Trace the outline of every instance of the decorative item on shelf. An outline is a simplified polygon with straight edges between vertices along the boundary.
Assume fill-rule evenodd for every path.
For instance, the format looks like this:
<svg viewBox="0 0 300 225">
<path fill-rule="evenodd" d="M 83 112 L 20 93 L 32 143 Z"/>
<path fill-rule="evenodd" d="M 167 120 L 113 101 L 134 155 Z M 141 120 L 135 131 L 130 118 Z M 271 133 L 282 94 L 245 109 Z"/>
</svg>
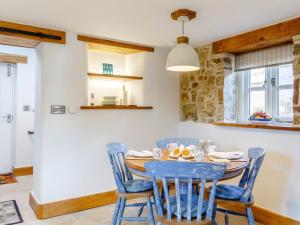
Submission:
<svg viewBox="0 0 300 225">
<path fill-rule="evenodd" d="M 103 63 L 103 74 L 113 74 L 113 64 Z"/>
<path fill-rule="evenodd" d="M 94 93 L 91 93 L 91 100 L 90 104 L 91 106 L 95 105 L 94 100 Z"/>
<path fill-rule="evenodd" d="M 192 46 L 189 45 L 189 38 L 185 36 L 184 35 L 184 26 L 185 22 L 187 22 L 195 18 L 196 16 L 196 12 L 185 9 L 181 9 L 177 10 L 171 14 L 172 19 L 173 19 L 181 23 L 182 23 L 182 36 L 178 37 L 177 40 L 177 45 L 170 51 L 168 56 L 167 61 L 166 69 L 171 71 L 182 72 L 195 71 L 200 69 L 200 65 L 198 56 L 195 50 Z"/>
<path fill-rule="evenodd" d="M 115 96 L 103 96 L 102 105 L 105 106 L 117 105 L 117 98 L 119 97 Z"/>
<path fill-rule="evenodd" d="M 272 117 L 266 113 L 262 111 L 259 111 L 254 113 L 249 117 L 250 122 L 251 121 L 272 121 Z"/>
<path fill-rule="evenodd" d="M 123 92 L 122 101 L 122 105 L 127 105 L 128 103 L 127 94 L 126 87 L 127 86 L 123 85 Z"/>
</svg>

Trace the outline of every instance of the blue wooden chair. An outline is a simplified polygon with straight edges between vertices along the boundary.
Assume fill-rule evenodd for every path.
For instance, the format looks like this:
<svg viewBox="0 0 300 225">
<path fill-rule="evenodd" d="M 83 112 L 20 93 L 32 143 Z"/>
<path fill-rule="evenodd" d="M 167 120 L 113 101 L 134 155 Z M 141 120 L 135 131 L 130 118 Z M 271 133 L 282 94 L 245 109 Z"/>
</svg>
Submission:
<svg viewBox="0 0 300 225">
<path fill-rule="evenodd" d="M 190 145 L 193 145 L 198 146 L 199 144 L 199 139 L 194 138 L 190 138 L 188 137 L 186 138 L 170 138 L 158 140 L 156 143 L 158 148 L 165 149 L 166 149 L 168 144 L 173 143 L 177 143 L 178 146 L 182 144 L 183 145 L 186 147 Z"/>
<path fill-rule="evenodd" d="M 229 203 L 231 206 L 235 206 L 245 208 L 245 214 L 244 214 L 230 210 L 218 208 L 217 210 L 225 213 L 225 224 L 228 225 L 229 221 L 228 214 L 230 214 L 242 216 L 246 216 L 248 220 L 248 225 L 254 225 L 254 218 L 252 212 L 251 207 L 254 203 L 254 200 L 252 194 L 253 187 L 257 176 L 265 156 L 265 150 L 261 148 L 255 147 L 248 150 L 249 163 L 240 181 L 238 186 L 236 185 L 229 185 L 225 184 L 217 185 L 216 192 L 216 200 L 217 204 L 224 205 L 224 206 Z"/>
<path fill-rule="evenodd" d="M 134 179 L 128 168 L 124 162 L 124 156 L 126 149 L 125 144 L 115 143 L 111 143 L 107 145 L 109 158 L 111 163 L 114 176 L 117 187 L 117 201 L 112 221 L 112 225 L 120 225 L 122 221 L 149 221 L 150 225 L 154 225 L 154 219 L 151 200 L 151 197 L 153 197 L 153 186 L 152 181 L 140 179 Z M 126 207 L 140 207 L 137 217 L 124 217 L 123 214 Z M 142 197 L 147 199 L 145 203 L 126 204 L 127 197 L 134 198 Z M 149 212 L 148 217 L 141 217 L 141 215 L 145 206 L 147 206 Z"/>
<path fill-rule="evenodd" d="M 198 163 L 185 162 L 163 161 L 158 161 L 156 162 L 149 162 L 145 163 L 145 168 L 148 176 L 153 177 L 153 182 L 156 208 L 158 216 L 158 223 L 167 225 L 171 224 L 180 225 L 185 223 L 194 224 L 212 224 L 215 218 L 216 209 L 214 204 L 215 192 L 217 181 L 223 177 L 227 165 L 196 162 Z M 204 197 L 205 187 L 207 180 L 212 181 L 212 190 L 207 201 Z M 158 182 L 162 181 L 164 196 L 165 194 L 165 204 L 163 204 L 158 187 Z M 199 192 L 195 193 L 193 186 L 193 182 L 199 183 L 201 180 L 201 187 Z M 169 185 L 175 183 L 175 195 L 171 196 Z"/>
</svg>

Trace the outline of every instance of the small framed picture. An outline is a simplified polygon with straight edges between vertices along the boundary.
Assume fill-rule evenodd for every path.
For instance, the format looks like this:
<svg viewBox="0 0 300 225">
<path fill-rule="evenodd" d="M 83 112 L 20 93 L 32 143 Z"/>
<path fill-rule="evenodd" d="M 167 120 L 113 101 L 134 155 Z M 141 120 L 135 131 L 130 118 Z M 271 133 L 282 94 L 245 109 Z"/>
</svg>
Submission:
<svg viewBox="0 0 300 225">
<path fill-rule="evenodd" d="M 103 74 L 113 74 L 113 64 L 104 63 L 102 64 L 103 66 Z"/>
</svg>

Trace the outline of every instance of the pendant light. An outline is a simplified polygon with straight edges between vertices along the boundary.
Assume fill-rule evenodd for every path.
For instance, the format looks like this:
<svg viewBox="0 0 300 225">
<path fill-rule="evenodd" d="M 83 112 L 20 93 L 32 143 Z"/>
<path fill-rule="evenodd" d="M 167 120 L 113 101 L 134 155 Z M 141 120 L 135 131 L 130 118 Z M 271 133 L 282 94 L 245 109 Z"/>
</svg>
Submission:
<svg viewBox="0 0 300 225">
<path fill-rule="evenodd" d="M 177 38 L 177 45 L 170 51 L 168 55 L 166 69 L 171 71 L 184 72 L 195 71 L 200 69 L 199 60 L 198 55 L 194 49 L 194 48 L 189 45 L 189 38 L 185 36 L 184 35 L 184 28 L 185 22 L 187 22 L 196 17 L 196 12 L 185 9 L 179 9 L 171 14 L 172 19 L 182 23 L 182 36 L 178 37 Z"/>
</svg>

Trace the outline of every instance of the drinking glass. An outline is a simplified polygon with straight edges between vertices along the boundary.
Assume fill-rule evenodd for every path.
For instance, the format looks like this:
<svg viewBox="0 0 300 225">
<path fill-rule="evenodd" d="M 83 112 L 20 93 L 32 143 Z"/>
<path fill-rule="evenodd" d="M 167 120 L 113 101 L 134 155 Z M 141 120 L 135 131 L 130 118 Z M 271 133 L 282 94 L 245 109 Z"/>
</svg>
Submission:
<svg viewBox="0 0 300 225">
<path fill-rule="evenodd" d="M 162 152 L 161 148 L 153 148 L 153 159 L 160 159 L 162 156 Z"/>
<path fill-rule="evenodd" d="M 199 148 L 202 152 L 206 152 L 206 151 L 207 145 L 206 147 L 207 141 L 205 140 L 200 140 L 199 143 Z"/>
<path fill-rule="evenodd" d="M 198 150 L 194 151 L 194 155 L 195 161 L 199 162 L 202 161 L 203 161 L 204 157 L 203 151 L 199 150 L 201 149 L 196 149 Z"/>
<path fill-rule="evenodd" d="M 175 149 L 177 148 L 177 143 L 169 143 L 168 145 L 167 143 L 168 152 L 170 153 Z"/>
<path fill-rule="evenodd" d="M 215 145 L 209 145 L 207 149 L 207 153 L 209 154 L 210 153 L 216 152 L 217 148 L 217 146 Z"/>
</svg>

